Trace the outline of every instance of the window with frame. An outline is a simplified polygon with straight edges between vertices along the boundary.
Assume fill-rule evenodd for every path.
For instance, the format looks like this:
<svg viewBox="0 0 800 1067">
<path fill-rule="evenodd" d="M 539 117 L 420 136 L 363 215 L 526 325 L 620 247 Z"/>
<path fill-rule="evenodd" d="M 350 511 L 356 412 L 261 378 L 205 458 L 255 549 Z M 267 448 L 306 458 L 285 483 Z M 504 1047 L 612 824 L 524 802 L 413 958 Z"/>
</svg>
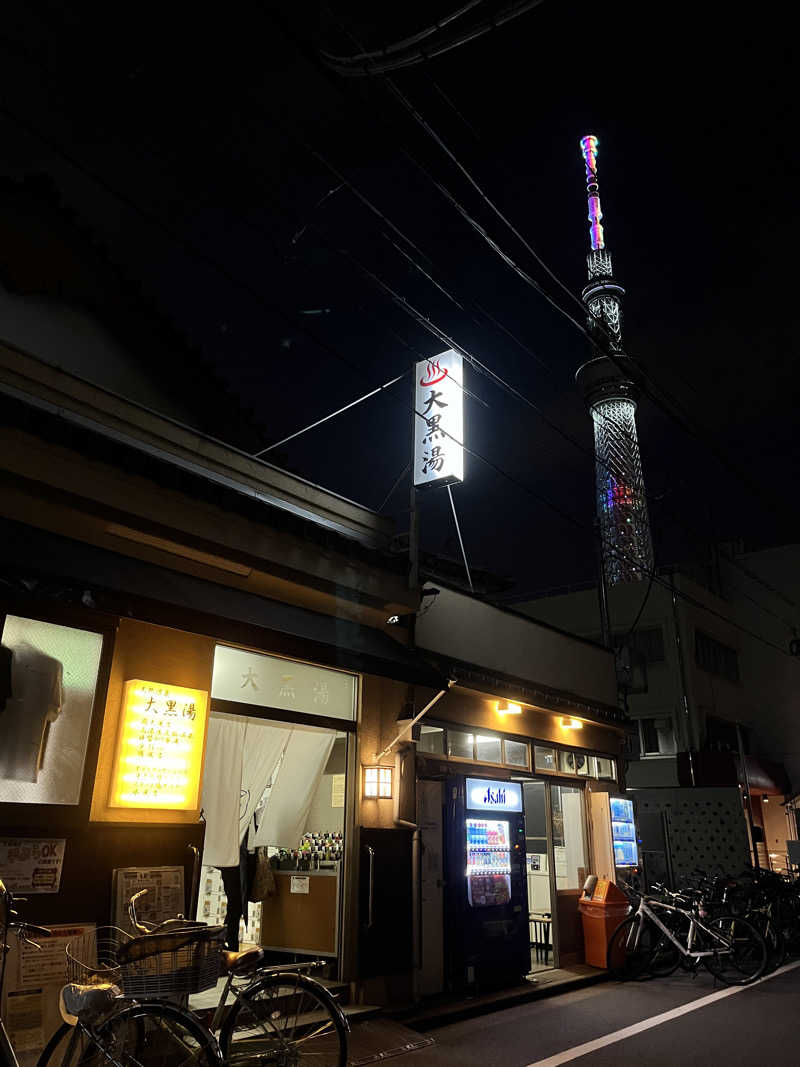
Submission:
<svg viewBox="0 0 800 1067">
<path fill-rule="evenodd" d="M 673 722 L 671 716 L 663 716 L 659 717 L 646 717 L 637 720 L 639 739 L 640 754 L 642 757 L 675 755 L 677 749 Z"/>
<path fill-rule="evenodd" d="M 734 682 L 740 682 L 738 658 L 737 651 L 699 630 L 695 630 L 695 659 L 698 666 L 707 672 Z"/>
<path fill-rule="evenodd" d="M 663 662 L 665 658 L 663 632 L 661 626 L 635 629 L 633 633 L 626 632 L 614 633 L 613 638 L 613 644 L 616 649 L 624 644 L 631 647 L 641 654 L 648 664 Z"/>
<path fill-rule="evenodd" d="M 526 770 L 530 768 L 530 747 L 527 741 L 507 738 L 500 734 L 484 732 L 474 732 L 448 727 L 429 724 L 421 728 L 417 744 L 419 752 L 428 753 L 485 764 L 494 764 Z"/>
</svg>

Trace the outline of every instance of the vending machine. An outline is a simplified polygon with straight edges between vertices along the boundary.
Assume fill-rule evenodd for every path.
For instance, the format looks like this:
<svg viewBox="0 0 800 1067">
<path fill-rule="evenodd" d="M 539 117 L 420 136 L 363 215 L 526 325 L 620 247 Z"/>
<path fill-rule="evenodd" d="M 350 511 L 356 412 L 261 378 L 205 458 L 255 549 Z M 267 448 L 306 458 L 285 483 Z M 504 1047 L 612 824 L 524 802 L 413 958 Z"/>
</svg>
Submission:
<svg viewBox="0 0 800 1067">
<path fill-rule="evenodd" d="M 525 862 L 525 833 L 522 783 L 462 777 L 447 779 L 446 853 L 447 857 L 446 888 L 447 954 L 450 983 L 453 988 L 480 987 L 485 988 L 518 981 L 530 971 L 530 943 Z"/>
</svg>

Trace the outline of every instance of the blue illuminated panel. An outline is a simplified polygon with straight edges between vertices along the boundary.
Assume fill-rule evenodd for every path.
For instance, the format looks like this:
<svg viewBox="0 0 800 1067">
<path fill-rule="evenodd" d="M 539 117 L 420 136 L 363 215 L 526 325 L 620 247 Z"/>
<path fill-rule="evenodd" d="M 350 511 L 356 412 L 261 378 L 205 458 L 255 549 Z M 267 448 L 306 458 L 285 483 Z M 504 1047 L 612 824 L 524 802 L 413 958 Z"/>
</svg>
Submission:
<svg viewBox="0 0 800 1067">
<path fill-rule="evenodd" d="M 615 863 L 617 867 L 638 866 L 638 850 L 632 800 L 612 797 L 610 801 L 612 828 L 612 838 Z"/>
</svg>

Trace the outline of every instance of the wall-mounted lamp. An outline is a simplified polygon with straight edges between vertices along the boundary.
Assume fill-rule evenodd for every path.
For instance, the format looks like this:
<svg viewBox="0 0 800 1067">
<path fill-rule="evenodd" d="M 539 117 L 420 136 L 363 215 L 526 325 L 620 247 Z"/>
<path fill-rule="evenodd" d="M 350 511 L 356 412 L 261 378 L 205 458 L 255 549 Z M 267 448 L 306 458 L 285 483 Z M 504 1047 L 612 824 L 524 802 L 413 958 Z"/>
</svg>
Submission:
<svg viewBox="0 0 800 1067">
<path fill-rule="evenodd" d="M 363 797 L 368 798 L 392 798 L 392 767 L 364 767 L 363 784 Z"/>
<path fill-rule="evenodd" d="M 577 730 L 583 728 L 583 724 L 580 720 L 573 718 L 561 718 L 561 725 L 562 729 Z"/>
<path fill-rule="evenodd" d="M 762 803 L 767 803 L 770 801 L 769 800 L 768 796 L 764 795 L 762 798 Z"/>
<path fill-rule="evenodd" d="M 520 705 L 504 699 L 496 700 L 496 709 L 498 713 L 502 715 L 509 714 L 522 714 L 522 709 Z"/>
</svg>

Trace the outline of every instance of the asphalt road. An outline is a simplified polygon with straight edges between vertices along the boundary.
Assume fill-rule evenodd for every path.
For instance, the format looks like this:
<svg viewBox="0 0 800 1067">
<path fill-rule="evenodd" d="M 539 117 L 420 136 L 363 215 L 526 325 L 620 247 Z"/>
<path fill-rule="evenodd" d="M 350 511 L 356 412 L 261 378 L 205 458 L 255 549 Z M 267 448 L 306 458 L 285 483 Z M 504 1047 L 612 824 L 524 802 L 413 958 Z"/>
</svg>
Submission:
<svg viewBox="0 0 800 1067">
<path fill-rule="evenodd" d="M 428 1031 L 435 1045 L 397 1060 L 412 1067 L 556 1067 L 563 1062 L 578 1067 L 689 1067 L 719 1064 L 800 1064 L 800 962 L 795 962 L 758 984 L 732 992 L 717 984 L 709 974 L 700 974 L 694 979 L 681 973 L 670 979 L 621 984 L 611 982 Z"/>
</svg>

